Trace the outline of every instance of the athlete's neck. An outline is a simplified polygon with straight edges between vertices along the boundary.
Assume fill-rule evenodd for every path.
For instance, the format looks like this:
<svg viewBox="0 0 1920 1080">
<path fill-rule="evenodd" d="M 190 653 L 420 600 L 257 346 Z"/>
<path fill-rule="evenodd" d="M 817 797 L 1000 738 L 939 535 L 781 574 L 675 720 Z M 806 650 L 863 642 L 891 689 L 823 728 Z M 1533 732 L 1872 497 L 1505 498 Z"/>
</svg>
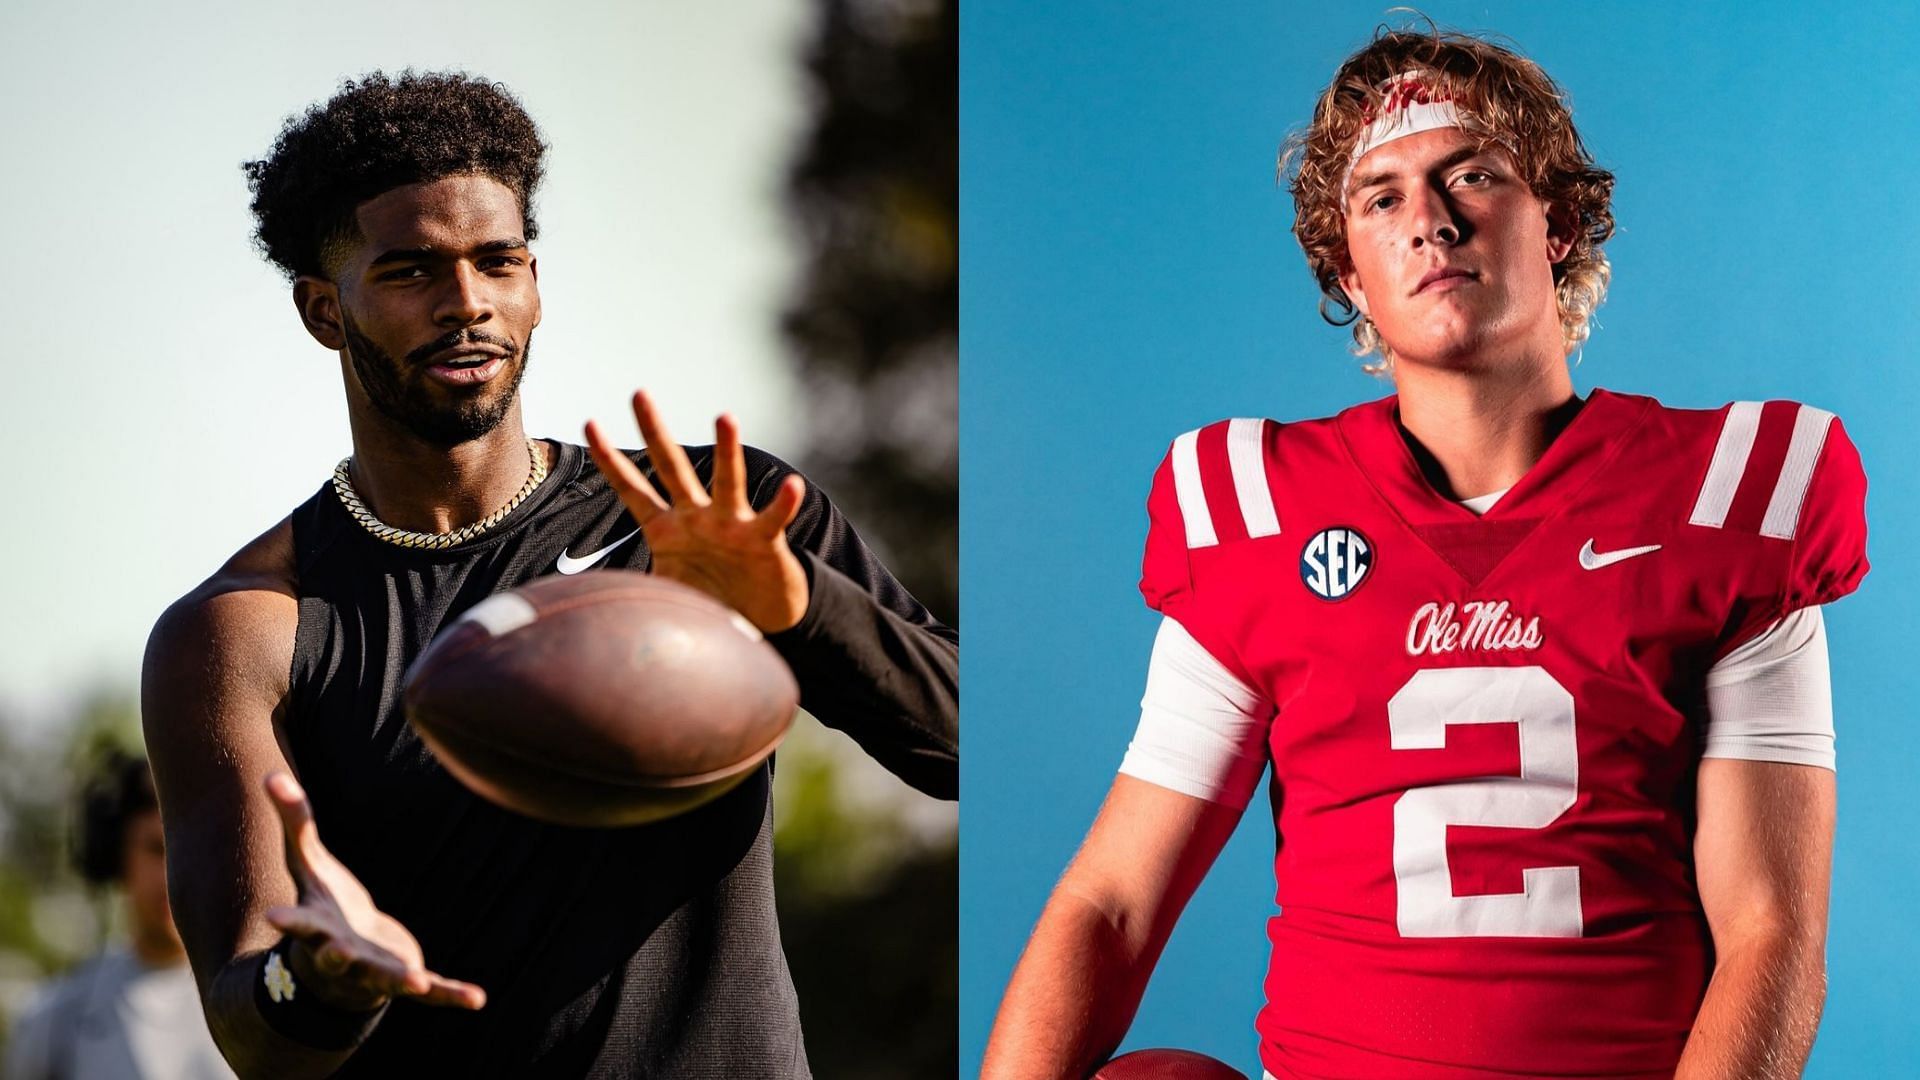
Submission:
<svg viewBox="0 0 1920 1080">
<path fill-rule="evenodd" d="M 1462 370 L 1397 364 L 1395 374 L 1400 422 L 1428 479 L 1442 495 L 1459 501 L 1512 487 L 1538 460 L 1580 407 L 1564 359 L 1550 363 L 1501 365 L 1496 369 Z"/>
<path fill-rule="evenodd" d="M 481 520 L 507 503 L 525 484 L 531 472 L 529 449 L 517 400 L 497 427 L 483 437 L 451 447 L 432 444 L 400 430 L 383 416 L 364 416 L 350 408 L 354 449 L 350 477 L 356 491 L 381 523 L 412 531 L 445 533 Z M 541 454 L 551 453 L 542 443 Z"/>
</svg>

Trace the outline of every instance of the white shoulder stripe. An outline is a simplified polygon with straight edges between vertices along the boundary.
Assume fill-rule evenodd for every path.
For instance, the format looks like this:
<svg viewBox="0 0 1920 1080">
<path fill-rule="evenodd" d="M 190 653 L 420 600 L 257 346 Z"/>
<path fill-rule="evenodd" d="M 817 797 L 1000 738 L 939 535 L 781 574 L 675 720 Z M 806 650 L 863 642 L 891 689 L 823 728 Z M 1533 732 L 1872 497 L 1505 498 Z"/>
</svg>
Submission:
<svg viewBox="0 0 1920 1080">
<path fill-rule="evenodd" d="M 1771 496 L 1761 530 L 1763 536 L 1790 540 L 1794 537 L 1800 512 L 1813 470 L 1821 452 L 1834 414 L 1803 404 L 1799 409 L 1783 466 Z"/>
<path fill-rule="evenodd" d="M 1262 446 L 1263 420 L 1237 418 L 1230 421 L 1227 438 L 1228 456 L 1238 502 L 1250 538 L 1277 535 L 1282 531 L 1275 511 L 1264 465 Z"/>
<path fill-rule="evenodd" d="M 1171 460 L 1176 493 L 1189 549 L 1213 546 L 1218 542 L 1202 483 L 1197 450 L 1199 431 L 1195 430 L 1181 435 L 1174 440 L 1171 451 Z"/>
<path fill-rule="evenodd" d="M 1718 439 L 1710 466 L 1690 518 L 1691 524 L 1716 528 L 1722 527 L 1736 495 L 1757 433 L 1762 409 L 1761 402 L 1735 402 L 1729 409 Z"/>
</svg>

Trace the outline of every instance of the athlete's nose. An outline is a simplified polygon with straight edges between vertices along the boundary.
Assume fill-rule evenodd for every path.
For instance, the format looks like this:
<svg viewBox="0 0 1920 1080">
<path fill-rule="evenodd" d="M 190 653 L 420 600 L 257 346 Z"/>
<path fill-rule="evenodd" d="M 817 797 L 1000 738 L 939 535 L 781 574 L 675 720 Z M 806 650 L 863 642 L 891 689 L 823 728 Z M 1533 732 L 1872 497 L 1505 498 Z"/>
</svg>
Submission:
<svg viewBox="0 0 1920 1080">
<path fill-rule="evenodd" d="M 1417 249 L 1431 243 L 1438 243 L 1449 247 L 1459 245 L 1464 233 L 1452 206 L 1441 192 L 1422 190 L 1408 196 L 1412 246 Z"/>
<path fill-rule="evenodd" d="M 487 287 L 487 278 L 474 267 L 463 262 L 456 262 L 448 279 L 435 314 L 436 322 L 441 325 L 464 326 L 486 321 L 491 315 L 493 305 Z"/>
</svg>

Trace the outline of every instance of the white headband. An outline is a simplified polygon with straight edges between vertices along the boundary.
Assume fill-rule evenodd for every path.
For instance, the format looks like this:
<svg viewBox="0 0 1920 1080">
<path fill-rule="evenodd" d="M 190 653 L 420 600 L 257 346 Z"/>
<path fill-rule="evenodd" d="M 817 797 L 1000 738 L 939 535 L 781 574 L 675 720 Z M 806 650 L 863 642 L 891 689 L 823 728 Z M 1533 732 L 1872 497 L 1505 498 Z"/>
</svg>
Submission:
<svg viewBox="0 0 1920 1080">
<path fill-rule="evenodd" d="M 1383 97 L 1380 114 L 1361 134 L 1351 154 L 1341 187 L 1343 202 L 1355 167 L 1365 154 L 1384 144 L 1419 133 L 1440 128 L 1462 128 L 1476 130 L 1480 127 L 1470 115 L 1458 109 L 1434 72 L 1417 69 L 1394 76 L 1380 86 Z"/>
</svg>

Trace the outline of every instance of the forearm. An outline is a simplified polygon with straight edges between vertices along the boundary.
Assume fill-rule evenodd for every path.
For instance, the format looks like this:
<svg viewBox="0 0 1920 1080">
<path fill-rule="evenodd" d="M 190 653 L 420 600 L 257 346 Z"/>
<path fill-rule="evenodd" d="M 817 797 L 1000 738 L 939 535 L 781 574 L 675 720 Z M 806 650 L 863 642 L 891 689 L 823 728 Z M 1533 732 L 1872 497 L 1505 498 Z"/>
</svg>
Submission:
<svg viewBox="0 0 1920 1080">
<path fill-rule="evenodd" d="M 793 669 L 800 684 L 802 706 L 825 723 L 846 732 L 884 766 L 918 790 L 943 799 L 957 797 L 958 687 L 958 647 L 947 628 L 913 623 L 877 601 L 870 593 L 819 557 L 806 552 L 811 581 L 809 609 L 799 625 L 769 638 Z"/>
<path fill-rule="evenodd" d="M 339 1049 L 321 1049 L 290 1038 L 274 1028 L 260 1010 L 258 985 L 262 979 L 263 950 L 237 956 L 215 975 L 205 1000 L 209 1028 L 220 1051 L 240 1078 L 283 1078 L 299 1080 L 329 1076 L 340 1069 L 378 1023 L 379 1015 L 368 1016 L 358 1037 Z M 301 1001 L 297 997 L 287 1006 L 312 1010 L 319 1004 L 313 1000 Z M 329 1019 L 337 1020 L 341 1014 L 328 1010 Z"/>
<path fill-rule="evenodd" d="M 987 1051 L 983 1076 L 989 1080 L 1031 1080 L 1085 1077 L 1119 1045 L 1136 1013 L 1149 978 L 1183 908 L 1231 834 L 1241 812 L 1238 807 L 1197 799 L 1124 774 L 1118 776 L 1081 848 L 1048 901 L 1006 991 Z"/>
<path fill-rule="evenodd" d="M 1718 951 L 1715 970 L 1676 1074 L 1676 1080 L 1789 1080 L 1801 1075 L 1814 1041 L 1824 1001 L 1826 984 L 1823 935 L 1807 932 L 1767 934 Z"/>
<path fill-rule="evenodd" d="M 1676 1075 L 1691 1080 L 1798 1078 L 1812 1047 L 1825 995 L 1825 941 L 1835 802 L 1834 774 L 1827 769 L 1761 760 L 1704 759 L 1698 773 L 1695 869 L 1701 900 L 1713 938 L 1716 966 Z"/>
<path fill-rule="evenodd" d="M 1010 980 L 985 1053 L 981 1080 L 1079 1080 L 1108 1058 L 1122 1040 L 1138 1008 L 1152 967 L 1148 946 L 1092 902 L 1074 894 L 1063 884 L 1048 904 Z"/>
</svg>

